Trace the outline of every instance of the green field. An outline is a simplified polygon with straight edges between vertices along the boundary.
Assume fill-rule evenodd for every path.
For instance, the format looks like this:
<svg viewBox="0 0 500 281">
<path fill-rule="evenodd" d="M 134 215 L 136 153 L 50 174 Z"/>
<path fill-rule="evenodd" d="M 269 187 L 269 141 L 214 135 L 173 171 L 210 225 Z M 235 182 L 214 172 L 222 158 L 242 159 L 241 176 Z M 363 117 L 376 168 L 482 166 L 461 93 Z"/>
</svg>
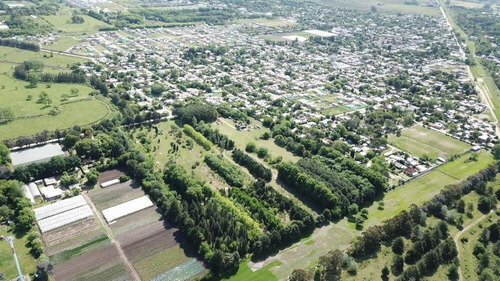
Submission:
<svg viewBox="0 0 500 281">
<path fill-rule="evenodd" d="M 419 5 L 405 5 L 405 0 L 316 0 L 316 2 L 323 4 L 341 8 L 348 8 L 355 9 L 363 11 L 370 11 L 372 6 L 374 6 L 377 8 L 377 12 L 386 13 L 391 13 L 393 14 L 398 13 L 417 14 L 422 15 L 439 16 L 440 12 L 438 7 L 427 7 L 426 4 L 430 2 L 430 3 L 434 3 L 434 1 L 418 0 Z"/>
<path fill-rule="evenodd" d="M 418 125 L 410 128 L 405 128 L 402 132 L 400 137 L 390 135 L 388 140 L 390 144 L 413 155 L 420 157 L 426 155 L 433 159 L 440 157 L 447 158 L 453 155 L 462 153 L 468 151 L 471 147 L 470 145 L 436 131 Z"/>
<path fill-rule="evenodd" d="M 71 22 L 71 15 L 55 15 L 53 16 L 44 16 L 43 18 L 53 25 L 55 29 L 61 31 L 65 33 L 75 34 L 94 33 L 99 31 L 99 28 L 108 27 L 110 26 L 105 23 L 93 18 L 86 15 L 79 15 L 84 19 L 84 23 L 80 24 L 76 24 Z"/>
<path fill-rule="evenodd" d="M 419 177 L 400 187 L 398 187 L 394 190 L 389 192 L 385 195 L 383 200 L 385 204 L 384 210 L 377 210 L 378 204 L 373 204 L 368 210 L 370 214 L 365 226 L 377 225 L 406 209 L 412 204 L 419 205 L 429 200 L 435 195 L 439 193 L 441 189 L 447 185 L 466 179 L 469 176 L 485 168 L 494 161 L 490 153 L 483 150 L 479 155 L 477 162 L 472 161 L 468 161 L 470 154 L 466 154 L 452 162 L 449 162 L 443 165 L 423 176 Z"/>
<path fill-rule="evenodd" d="M 5 237 L 10 236 L 15 236 L 14 244 L 16 251 L 21 267 L 23 274 L 27 275 L 35 272 L 36 268 L 36 261 L 31 255 L 28 248 L 25 246 L 26 242 L 26 236 L 21 237 L 17 237 L 10 232 L 8 232 L 8 228 L 4 225 L 0 225 L 0 235 Z M 9 243 L 4 240 L 0 242 L 0 272 L 3 272 L 6 276 L 6 280 L 10 280 L 17 277 L 17 272 L 16 268 L 10 247 Z"/>
<path fill-rule="evenodd" d="M 223 280 L 227 280 L 250 281 L 276 281 L 279 279 L 269 270 L 273 268 L 281 265 L 281 262 L 275 261 L 257 271 L 253 272 L 250 267 L 246 263 L 242 263 L 236 275 L 233 276 L 228 279 L 221 279 Z"/>
<path fill-rule="evenodd" d="M 226 22 L 229 24 L 238 23 L 243 23 L 252 22 L 261 24 L 269 26 L 285 26 L 294 25 L 297 23 L 293 22 L 289 22 L 278 19 L 257 18 L 256 18 L 252 19 L 238 19 Z"/>
<path fill-rule="evenodd" d="M 52 50 L 61 51 L 66 51 L 73 46 L 78 44 L 80 41 L 79 39 L 75 39 L 75 37 L 71 36 L 60 36 L 55 43 L 45 46 L 44 47 L 44 48 Z"/>
<path fill-rule="evenodd" d="M 84 59 L 60 55 L 54 54 L 53 53 L 52 58 L 50 53 L 40 52 L 35 52 L 24 50 L 17 49 L 8 47 L 0 46 L 0 73 L 10 73 L 15 65 L 24 61 L 37 60 L 43 62 L 45 67 L 46 71 L 50 69 L 61 71 L 67 69 L 68 65 L 71 65 L 77 63 L 83 63 L 87 60 Z M 3 77 L 0 81 L 1 84 L 3 81 Z"/>
</svg>

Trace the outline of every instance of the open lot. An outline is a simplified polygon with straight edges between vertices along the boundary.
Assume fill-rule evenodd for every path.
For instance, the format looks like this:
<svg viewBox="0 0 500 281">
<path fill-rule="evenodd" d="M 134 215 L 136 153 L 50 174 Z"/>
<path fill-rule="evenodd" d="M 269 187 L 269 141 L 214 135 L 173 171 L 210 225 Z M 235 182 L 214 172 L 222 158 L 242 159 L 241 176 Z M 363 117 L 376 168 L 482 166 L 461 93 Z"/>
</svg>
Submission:
<svg viewBox="0 0 500 281">
<path fill-rule="evenodd" d="M 83 63 L 87 60 L 80 58 L 72 57 L 55 54 L 52 55 L 48 53 L 42 52 L 36 52 L 24 50 L 2 46 L 0 46 L 0 73 L 8 72 L 11 71 L 14 65 L 24 61 L 37 60 L 43 62 L 46 69 L 54 69 L 60 71 L 68 68 L 66 67 L 75 63 Z"/>
<path fill-rule="evenodd" d="M 433 16 L 440 16 L 439 7 L 428 7 L 426 3 L 436 3 L 432 1 L 421 0 L 417 0 L 419 5 L 405 5 L 405 0 L 315 0 L 319 3 L 341 8 L 348 8 L 355 9 L 363 11 L 370 11 L 372 6 L 376 6 L 377 12 L 394 14 L 398 13 L 417 14 Z"/>
<path fill-rule="evenodd" d="M 368 210 L 370 214 L 365 226 L 370 226 L 379 224 L 406 209 L 412 204 L 419 205 L 429 200 L 435 195 L 439 193 L 441 189 L 447 185 L 455 183 L 465 179 L 469 176 L 485 168 L 494 161 L 490 153 L 483 150 L 479 155 L 477 162 L 472 161 L 468 161 L 470 154 L 466 154 L 452 162 L 447 163 L 424 175 L 413 180 L 408 183 L 389 192 L 385 195 L 383 200 L 385 204 L 384 210 L 377 210 L 378 204 L 373 204 Z"/>
<path fill-rule="evenodd" d="M 455 154 L 460 154 L 471 149 L 470 145 L 443 134 L 439 132 L 417 125 L 410 128 L 405 128 L 402 132 L 401 136 L 397 137 L 392 134 L 389 138 L 389 143 L 402 150 L 419 157 L 426 155 L 433 159 L 440 157 L 447 158 Z"/>
<path fill-rule="evenodd" d="M 43 18 L 53 25 L 55 29 L 61 31 L 65 33 L 78 34 L 91 33 L 98 32 L 99 28 L 108 27 L 110 26 L 105 23 L 93 18 L 86 15 L 79 15 L 84 19 L 84 23 L 79 24 L 71 22 L 71 15 L 55 15 L 53 16 L 44 16 Z"/>
</svg>

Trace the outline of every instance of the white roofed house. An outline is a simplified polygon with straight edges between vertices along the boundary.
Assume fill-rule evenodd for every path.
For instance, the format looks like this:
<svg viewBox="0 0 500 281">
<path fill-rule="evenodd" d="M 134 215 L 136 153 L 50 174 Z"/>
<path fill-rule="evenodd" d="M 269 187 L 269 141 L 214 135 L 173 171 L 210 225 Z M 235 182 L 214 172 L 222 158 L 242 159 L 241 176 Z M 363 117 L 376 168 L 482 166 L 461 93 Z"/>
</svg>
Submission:
<svg viewBox="0 0 500 281">
<path fill-rule="evenodd" d="M 43 196 L 46 200 L 54 200 L 62 197 L 62 190 L 58 188 L 56 188 L 52 185 L 50 185 L 48 186 L 39 188 Z"/>
</svg>

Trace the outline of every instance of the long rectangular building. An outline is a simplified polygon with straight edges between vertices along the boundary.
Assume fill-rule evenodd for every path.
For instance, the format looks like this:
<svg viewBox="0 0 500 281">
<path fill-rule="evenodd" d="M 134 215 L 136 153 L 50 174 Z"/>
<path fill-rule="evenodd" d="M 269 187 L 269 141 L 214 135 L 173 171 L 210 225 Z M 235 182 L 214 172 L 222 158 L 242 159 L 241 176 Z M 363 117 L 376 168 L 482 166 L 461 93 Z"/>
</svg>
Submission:
<svg viewBox="0 0 500 281">
<path fill-rule="evenodd" d="M 83 219 L 93 217 L 93 213 L 91 209 L 88 205 L 84 205 L 56 215 L 48 217 L 44 219 L 37 221 L 39 226 L 42 233 L 76 222 Z"/>
<path fill-rule="evenodd" d="M 146 195 L 141 197 L 137 198 L 104 210 L 103 209 L 102 213 L 108 223 L 111 223 L 117 219 L 125 216 L 139 211 L 147 208 L 153 205 L 152 201 Z"/>
<path fill-rule="evenodd" d="M 45 218 L 59 214 L 81 206 L 87 205 L 86 200 L 80 195 L 67 199 L 63 200 L 53 204 L 34 209 L 35 216 L 37 220 L 41 220 Z"/>
</svg>

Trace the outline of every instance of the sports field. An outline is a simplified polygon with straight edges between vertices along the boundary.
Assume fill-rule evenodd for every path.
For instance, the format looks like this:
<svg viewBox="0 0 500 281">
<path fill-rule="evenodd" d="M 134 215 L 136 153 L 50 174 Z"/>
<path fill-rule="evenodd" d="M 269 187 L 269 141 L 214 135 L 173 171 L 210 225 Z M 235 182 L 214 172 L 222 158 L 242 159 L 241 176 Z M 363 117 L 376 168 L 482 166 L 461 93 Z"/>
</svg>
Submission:
<svg viewBox="0 0 500 281">
<path fill-rule="evenodd" d="M 404 129 L 400 137 L 392 135 L 389 138 L 389 143 L 394 146 L 413 155 L 420 157 L 426 155 L 433 159 L 440 157 L 447 158 L 453 155 L 462 153 L 470 150 L 471 146 L 468 144 L 460 141 L 436 131 L 422 127 L 420 124 L 413 127 Z"/>
</svg>

